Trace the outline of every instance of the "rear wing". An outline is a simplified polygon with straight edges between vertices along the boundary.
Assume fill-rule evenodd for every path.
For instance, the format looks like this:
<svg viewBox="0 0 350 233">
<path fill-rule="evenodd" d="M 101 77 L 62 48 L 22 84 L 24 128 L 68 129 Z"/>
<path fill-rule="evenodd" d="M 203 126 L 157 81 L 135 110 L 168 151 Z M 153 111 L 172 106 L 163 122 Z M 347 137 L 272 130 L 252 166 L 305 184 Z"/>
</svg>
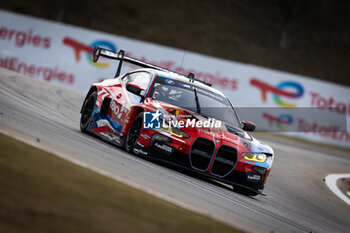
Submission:
<svg viewBox="0 0 350 233">
<path fill-rule="evenodd" d="M 192 73 L 188 73 L 190 74 L 187 76 L 178 73 L 158 66 L 142 61 L 128 56 L 126 56 L 124 50 L 121 50 L 117 53 L 111 51 L 100 47 L 96 46 L 93 51 L 93 62 L 97 62 L 100 56 L 116 60 L 119 60 L 119 62 L 116 73 L 114 78 L 118 77 L 120 74 L 123 62 L 127 62 L 144 68 L 149 68 L 161 71 L 169 72 L 178 74 L 188 78 L 193 81 L 195 80 L 203 83 L 206 85 L 211 86 L 211 84 L 207 82 L 193 78 L 196 76 Z"/>
</svg>

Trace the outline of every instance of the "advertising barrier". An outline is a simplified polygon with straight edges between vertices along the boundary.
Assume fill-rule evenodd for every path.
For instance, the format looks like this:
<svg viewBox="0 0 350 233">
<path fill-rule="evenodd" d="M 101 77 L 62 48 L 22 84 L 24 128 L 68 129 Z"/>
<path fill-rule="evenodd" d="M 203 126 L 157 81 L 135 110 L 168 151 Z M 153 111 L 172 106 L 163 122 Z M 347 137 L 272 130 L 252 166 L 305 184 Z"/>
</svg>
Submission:
<svg viewBox="0 0 350 233">
<path fill-rule="evenodd" d="M 64 24 L 22 15 L 0 10 L 0 66 L 23 74 L 31 77 L 70 87 L 83 92 L 87 91 L 91 83 L 98 82 L 108 78 L 114 78 L 117 62 L 101 58 L 97 63 L 93 63 L 91 53 L 94 46 L 100 46 L 116 52 L 121 49 L 125 50 L 127 55 L 186 75 L 191 72 L 195 73 L 197 79 L 208 81 L 216 88 L 222 91 L 238 109 L 244 109 L 241 119 L 254 121 L 263 130 L 278 132 L 288 132 L 294 136 L 324 143 L 350 147 L 350 128 L 348 123 L 350 118 L 350 88 L 343 86 L 302 76 L 252 65 L 225 60 L 159 45 Z M 132 70 L 138 67 L 124 63 L 122 73 Z M 300 114 L 303 109 L 308 109 L 307 114 Z M 323 110 L 321 113 L 312 109 Z"/>
</svg>

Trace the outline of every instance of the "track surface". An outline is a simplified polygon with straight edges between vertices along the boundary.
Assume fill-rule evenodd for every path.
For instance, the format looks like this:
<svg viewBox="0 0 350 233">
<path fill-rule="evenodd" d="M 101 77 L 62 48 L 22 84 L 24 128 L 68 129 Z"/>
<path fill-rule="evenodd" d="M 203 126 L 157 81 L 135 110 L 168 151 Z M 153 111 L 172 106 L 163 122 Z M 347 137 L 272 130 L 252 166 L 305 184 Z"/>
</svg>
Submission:
<svg viewBox="0 0 350 233">
<path fill-rule="evenodd" d="M 350 207 L 330 192 L 322 180 L 329 173 L 350 173 L 350 156 L 337 156 L 270 141 L 264 141 L 272 146 L 276 154 L 274 166 L 265 190 L 266 196 L 248 197 L 234 192 L 228 187 L 210 182 L 203 181 L 168 168 L 139 158 L 109 144 L 80 132 L 79 127 L 79 111 L 83 100 L 84 94 L 44 82 L 32 79 L 0 68 L 0 132 L 17 138 L 98 171 L 168 200 L 250 232 L 349 232 L 350 226 Z"/>
</svg>

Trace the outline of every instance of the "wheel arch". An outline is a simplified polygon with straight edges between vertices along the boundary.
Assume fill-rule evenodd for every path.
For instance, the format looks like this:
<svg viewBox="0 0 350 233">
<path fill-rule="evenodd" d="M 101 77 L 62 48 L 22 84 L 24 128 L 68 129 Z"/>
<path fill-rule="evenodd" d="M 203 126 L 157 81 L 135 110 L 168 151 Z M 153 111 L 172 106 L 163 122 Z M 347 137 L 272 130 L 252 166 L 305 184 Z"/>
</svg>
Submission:
<svg viewBox="0 0 350 233">
<path fill-rule="evenodd" d="M 127 135 L 131 126 L 132 123 L 136 116 L 140 113 L 146 111 L 146 109 L 141 106 L 132 106 L 130 112 L 129 112 L 127 117 L 128 121 L 127 125 L 126 123 L 125 125 L 121 131 L 121 132 L 123 135 Z"/>
<path fill-rule="evenodd" d="M 85 102 L 92 92 L 93 93 L 95 90 L 97 93 L 98 90 L 96 86 L 92 86 L 92 88 L 91 86 L 87 94 L 88 95 L 86 95 L 81 108 L 80 113 L 82 113 L 83 107 L 85 103 Z"/>
</svg>

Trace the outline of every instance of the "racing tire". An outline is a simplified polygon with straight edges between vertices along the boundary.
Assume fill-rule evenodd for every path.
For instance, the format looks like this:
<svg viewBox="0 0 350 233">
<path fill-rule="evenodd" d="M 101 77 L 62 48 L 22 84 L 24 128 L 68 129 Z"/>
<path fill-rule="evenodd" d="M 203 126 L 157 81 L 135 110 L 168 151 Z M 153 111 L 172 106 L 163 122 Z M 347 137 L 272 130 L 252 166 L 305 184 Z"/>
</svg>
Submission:
<svg viewBox="0 0 350 233">
<path fill-rule="evenodd" d="M 82 132 L 87 133 L 88 133 L 87 127 L 89 124 L 91 120 L 93 113 L 97 97 L 97 92 L 95 91 L 91 93 L 85 101 L 82 108 L 80 123 L 80 128 Z"/>
<path fill-rule="evenodd" d="M 135 118 L 132 123 L 128 133 L 126 137 L 125 143 L 125 147 L 126 151 L 131 152 L 133 152 L 132 151 L 136 144 L 143 126 L 142 127 L 143 121 L 143 112 L 140 112 Z"/>
</svg>

